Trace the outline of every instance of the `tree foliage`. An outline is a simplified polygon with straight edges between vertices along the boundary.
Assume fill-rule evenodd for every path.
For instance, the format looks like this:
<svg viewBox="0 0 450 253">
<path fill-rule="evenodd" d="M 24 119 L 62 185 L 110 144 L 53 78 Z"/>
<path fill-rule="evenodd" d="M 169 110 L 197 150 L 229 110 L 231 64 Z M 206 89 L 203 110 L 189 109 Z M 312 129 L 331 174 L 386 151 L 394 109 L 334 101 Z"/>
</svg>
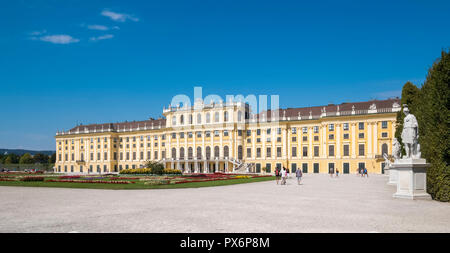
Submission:
<svg viewBox="0 0 450 253">
<path fill-rule="evenodd" d="M 19 161 L 20 164 L 33 164 L 34 162 L 34 160 L 30 153 L 26 153 L 22 155 Z"/>
<path fill-rule="evenodd" d="M 436 61 L 430 69 L 425 82 L 421 89 L 420 96 L 420 102 L 417 107 L 418 112 L 416 117 L 418 118 L 421 150 L 423 157 L 427 159 L 427 162 L 431 163 L 431 167 L 427 171 L 427 190 L 434 199 L 447 202 L 450 201 L 450 168 L 449 164 L 450 144 L 450 110 L 450 56 L 449 52 L 442 51 L 441 58 Z"/>
<path fill-rule="evenodd" d="M 164 169 L 164 165 L 161 163 L 156 162 L 152 161 L 148 161 L 145 166 L 147 168 L 151 169 L 152 174 L 163 174 Z"/>
<path fill-rule="evenodd" d="M 450 168 L 449 164 L 450 150 L 450 92 L 450 57 L 449 52 L 442 51 L 441 58 L 437 60 L 429 70 L 425 83 L 420 89 L 409 82 L 404 85 L 402 92 L 402 111 L 397 114 L 397 126 L 395 136 L 401 142 L 401 133 L 403 129 L 403 104 L 407 104 L 410 112 L 416 116 L 419 126 L 419 141 L 421 148 L 422 157 L 426 159 L 431 166 L 427 171 L 427 192 L 431 195 L 433 199 L 446 202 L 450 201 Z"/>
</svg>

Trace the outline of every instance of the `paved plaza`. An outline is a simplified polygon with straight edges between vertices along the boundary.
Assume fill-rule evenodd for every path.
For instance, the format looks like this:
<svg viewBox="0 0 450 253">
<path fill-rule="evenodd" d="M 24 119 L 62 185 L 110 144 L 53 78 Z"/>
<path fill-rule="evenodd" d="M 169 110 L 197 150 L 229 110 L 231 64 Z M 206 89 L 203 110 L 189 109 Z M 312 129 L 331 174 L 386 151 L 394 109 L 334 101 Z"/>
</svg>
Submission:
<svg viewBox="0 0 450 253">
<path fill-rule="evenodd" d="M 388 178 L 384 175 L 372 175 L 368 178 L 361 178 L 354 175 L 343 175 L 338 178 L 331 178 L 327 175 L 305 174 L 302 185 L 297 185 L 296 179 L 290 178 L 286 186 L 276 185 L 275 181 L 226 186 L 189 189 L 140 190 L 105 190 L 52 188 L 0 187 L 0 232 L 157 232 L 224 232 L 357 232 L 450 232 L 450 204 L 429 200 L 408 200 L 391 198 L 395 188 L 386 184 Z"/>
</svg>

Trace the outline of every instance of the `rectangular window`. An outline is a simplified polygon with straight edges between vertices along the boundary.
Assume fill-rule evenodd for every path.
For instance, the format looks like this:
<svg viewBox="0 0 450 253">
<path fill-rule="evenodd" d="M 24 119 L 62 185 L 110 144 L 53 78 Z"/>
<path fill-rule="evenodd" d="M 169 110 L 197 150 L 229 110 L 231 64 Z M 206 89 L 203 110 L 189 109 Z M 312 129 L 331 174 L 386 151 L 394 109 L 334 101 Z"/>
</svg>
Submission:
<svg viewBox="0 0 450 253">
<path fill-rule="evenodd" d="M 319 127 L 317 126 L 315 126 L 313 127 L 314 133 L 318 133 L 319 131 Z"/>
<path fill-rule="evenodd" d="M 251 158 L 251 148 L 247 148 L 247 158 Z"/>
<path fill-rule="evenodd" d="M 303 133 L 307 133 L 308 132 L 308 128 L 307 127 L 303 127 L 302 130 Z"/>
<path fill-rule="evenodd" d="M 277 130 L 277 134 L 281 134 L 281 128 L 278 128 Z"/>
<path fill-rule="evenodd" d="M 258 136 L 261 135 L 261 130 L 259 129 L 257 129 L 256 132 Z"/>
<path fill-rule="evenodd" d="M 343 129 L 344 131 L 349 130 L 349 123 L 343 123 Z"/>
<path fill-rule="evenodd" d="M 297 140 L 298 139 L 294 136 L 293 138 L 292 136 L 292 142 L 296 142 Z"/>
<path fill-rule="evenodd" d="M 271 173 L 271 164 L 270 163 L 266 163 L 266 171 L 267 173 Z"/>
<path fill-rule="evenodd" d="M 329 134 L 329 140 L 334 140 L 334 134 Z"/>
<path fill-rule="evenodd" d="M 302 151 L 303 155 L 301 156 L 306 157 L 308 156 L 308 147 L 304 146 L 303 149 L 303 153 Z"/>
<path fill-rule="evenodd" d="M 281 157 L 282 155 L 282 148 L 281 147 L 277 147 L 277 157 Z"/>
<path fill-rule="evenodd" d="M 329 156 L 334 156 L 334 145 L 329 145 Z"/>
<path fill-rule="evenodd" d="M 108 153 L 106 152 L 104 152 L 104 160 L 108 160 Z"/>
<path fill-rule="evenodd" d="M 259 159 L 261 156 L 261 148 L 258 148 L 256 149 L 257 153 L 256 155 Z"/>
<path fill-rule="evenodd" d="M 297 133 L 296 129 L 297 131 L 296 127 L 292 127 L 292 134 L 296 134 Z"/>
<path fill-rule="evenodd" d="M 388 133 L 386 132 L 382 132 L 382 138 L 387 138 L 388 137 Z"/>
<path fill-rule="evenodd" d="M 388 122 L 386 121 L 382 121 L 382 128 L 384 129 L 388 128 Z"/>
<path fill-rule="evenodd" d="M 197 138 L 201 138 L 202 136 L 202 132 L 196 132 Z"/>
<path fill-rule="evenodd" d="M 223 135 L 226 136 L 224 137 L 229 136 L 229 132 L 226 130 L 224 130 Z"/>
<path fill-rule="evenodd" d="M 281 137 L 277 137 L 277 142 L 281 142 Z"/>
<path fill-rule="evenodd" d="M 343 139 L 349 139 L 349 134 L 344 134 L 343 137 Z"/>
<path fill-rule="evenodd" d="M 158 151 L 154 151 L 154 158 L 155 160 L 158 159 Z"/>
<path fill-rule="evenodd" d="M 365 145 L 363 144 L 359 144 L 359 156 L 364 156 L 365 154 Z"/>
<path fill-rule="evenodd" d="M 269 147 L 267 147 L 266 152 L 266 157 L 271 157 L 271 148 Z"/>
<path fill-rule="evenodd" d="M 319 136 L 315 135 L 317 136 L 314 136 L 314 141 L 319 141 Z"/>
<path fill-rule="evenodd" d="M 314 157 L 318 157 L 319 155 L 319 146 L 314 146 Z"/>
<path fill-rule="evenodd" d="M 97 156 L 97 160 L 101 160 L 101 153 L 98 153 Z"/>
<path fill-rule="evenodd" d="M 151 160 L 151 151 L 148 151 L 147 154 L 147 160 Z"/>
<path fill-rule="evenodd" d="M 260 143 L 261 142 L 261 138 L 257 138 L 257 143 Z"/>
<path fill-rule="evenodd" d="M 364 122 L 360 122 L 358 125 L 359 129 L 360 130 L 364 130 Z"/>
<path fill-rule="evenodd" d="M 242 130 L 238 130 L 238 136 L 242 136 Z"/>
<path fill-rule="evenodd" d="M 123 152 L 121 152 L 120 155 L 120 159 L 122 162 L 123 158 Z"/>
<path fill-rule="evenodd" d="M 303 136 L 302 140 L 305 142 L 306 142 L 308 138 L 306 137 L 308 136 Z"/>
<path fill-rule="evenodd" d="M 303 163 L 302 166 L 302 172 L 304 173 L 308 173 L 308 164 L 307 163 Z"/>
<path fill-rule="evenodd" d="M 364 133 L 359 133 L 359 138 L 362 139 L 364 138 Z"/>
<path fill-rule="evenodd" d="M 334 131 L 334 124 L 329 124 L 329 131 Z"/>
<path fill-rule="evenodd" d="M 214 131 L 214 136 L 217 137 L 220 135 L 220 132 L 217 130 Z"/>
<path fill-rule="evenodd" d="M 140 160 L 144 160 L 144 152 L 141 151 L 140 154 Z"/>
<path fill-rule="evenodd" d="M 297 147 L 293 146 L 295 147 L 292 147 L 292 157 L 296 157 L 297 155 Z"/>
<path fill-rule="evenodd" d="M 297 168 L 297 164 L 296 163 L 292 163 L 291 166 L 291 172 L 294 173 L 296 172 Z"/>
<path fill-rule="evenodd" d="M 269 127 L 266 131 L 267 134 L 270 134 L 271 133 L 271 129 Z"/>
<path fill-rule="evenodd" d="M 319 163 L 314 163 L 313 165 L 314 169 L 314 173 L 319 173 Z"/>
<path fill-rule="evenodd" d="M 136 160 L 137 159 L 136 154 L 136 152 L 133 152 L 133 160 Z"/>
<path fill-rule="evenodd" d="M 129 152 L 126 152 L 126 160 L 130 160 L 130 156 Z"/>
<path fill-rule="evenodd" d="M 246 134 L 247 138 L 249 136 L 251 136 L 251 130 L 247 130 Z"/>
<path fill-rule="evenodd" d="M 349 156 L 349 146 L 350 145 L 347 144 L 343 145 L 343 156 Z"/>
</svg>

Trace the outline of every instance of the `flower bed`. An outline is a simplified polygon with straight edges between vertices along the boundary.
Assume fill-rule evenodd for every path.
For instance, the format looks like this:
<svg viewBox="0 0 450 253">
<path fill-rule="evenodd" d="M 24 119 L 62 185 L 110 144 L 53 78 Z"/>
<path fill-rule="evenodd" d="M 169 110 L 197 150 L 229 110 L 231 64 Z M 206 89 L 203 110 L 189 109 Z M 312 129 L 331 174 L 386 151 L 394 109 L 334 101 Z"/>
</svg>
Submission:
<svg viewBox="0 0 450 253">
<path fill-rule="evenodd" d="M 81 178 L 81 176 L 60 176 L 57 178 L 62 179 L 72 179 Z"/>
<path fill-rule="evenodd" d="M 44 181 L 44 177 L 25 177 L 21 178 L 21 181 L 29 182 L 42 181 L 40 182 Z"/>
<path fill-rule="evenodd" d="M 17 181 L 15 179 L 1 178 L 0 177 L 0 181 Z"/>
<path fill-rule="evenodd" d="M 59 180 L 52 179 L 44 181 L 47 182 L 55 182 L 72 183 L 94 183 L 111 184 L 129 184 L 134 183 L 136 182 L 128 181 L 110 181 L 92 180 Z"/>
</svg>

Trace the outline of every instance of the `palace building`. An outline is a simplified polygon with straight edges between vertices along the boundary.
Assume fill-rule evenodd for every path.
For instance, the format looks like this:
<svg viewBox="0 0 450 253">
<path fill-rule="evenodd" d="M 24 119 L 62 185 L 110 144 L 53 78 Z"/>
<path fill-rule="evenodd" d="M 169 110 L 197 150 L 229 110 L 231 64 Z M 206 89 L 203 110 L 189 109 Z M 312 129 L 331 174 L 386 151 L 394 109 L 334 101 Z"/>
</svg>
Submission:
<svg viewBox="0 0 450 253">
<path fill-rule="evenodd" d="M 54 171 L 64 173 L 115 173 L 121 170 L 143 167 L 147 161 L 155 161 L 163 163 L 166 168 L 178 169 L 186 173 L 212 173 L 217 172 L 242 173 L 273 173 L 275 168 L 284 166 L 293 172 L 299 168 L 305 173 L 327 173 L 338 168 L 341 173 L 356 173 L 357 169 L 364 167 L 371 173 L 384 173 L 383 153 L 391 154 L 396 122 L 396 114 L 400 109 L 400 99 L 390 99 L 312 107 L 279 109 L 275 111 L 270 110 L 257 114 L 252 114 L 248 104 L 240 102 L 217 103 L 205 104 L 201 101 L 197 101 L 191 107 L 171 107 L 163 109 L 164 118 L 118 123 L 79 125 L 67 131 L 59 132 L 55 135 L 57 160 Z"/>
</svg>

